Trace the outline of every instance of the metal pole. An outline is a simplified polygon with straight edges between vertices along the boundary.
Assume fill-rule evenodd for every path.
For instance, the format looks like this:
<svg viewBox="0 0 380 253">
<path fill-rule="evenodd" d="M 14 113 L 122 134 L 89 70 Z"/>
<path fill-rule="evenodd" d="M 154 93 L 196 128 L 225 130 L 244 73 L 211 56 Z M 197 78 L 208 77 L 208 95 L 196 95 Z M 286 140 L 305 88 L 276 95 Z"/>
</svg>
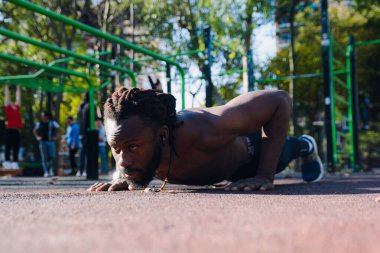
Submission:
<svg viewBox="0 0 380 253">
<path fill-rule="evenodd" d="M 334 61 L 334 57 L 333 53 L 334 49 L 334 43 L 331 32 L 329 33 L 330 43 L 329 57 L 330 79 L 330 85 L 331 105 L 331 134 L 332 138 L 331 143 L 332 141 L 333 155 L 333 159 L 335 165 L 338 161 L 337 140 L 336 126 L 335 95 L 335 84 Z"/>
<path fill-rule="evenodd" d="M 166 70 L 167 86 L 167 93 L 171 93 L 171 69 L 170 64 L 167 63 L 166 66 Z"/>
<path fill-rule="evenodd" d="M 356 76 L 356 68 L 355 45 L 355 40 L 352 34 L 349 37 L 349 45 L 351 46 L 350 57 L 350 70 L 351 82 L 352 104 L 352 129 L 353 139 L 352 137 L 353 143 L 350 144 L 353 146 L 353 156 L 354 154 L 353 167 L 356 171 L 357 169 L 357 163 L 359 160 L 359 133 L 358 100 L 358 90 Z"/>
<path fill-rule="evenodd" d="M 111 56 L 111 64 L 114 65 L 115 65 L 116 61 L 116 57 L 117 45 L 116 43 L 112 43 Z M 111 81 L 112 79 L 111 87 L 111 91 L 114 92 L 116 88 L 115 78 L 115 74 L 116 74 L 113 70 L 111 73 Z"/>
<path fill-rule="evenodd" d="M 253 53 L 253 52 L 250 48 L 247 53 L 248 69 L 248 91 L 252 91 L 255 90 L 254 83 L 255 83 L 254 70 Z"/>
<path fill-rule="evenodd" d="M 330 44 L 329 31 L 328 8 L 328 0 L 321 0 L 322 24 L 322 48 L 323 66 L 324 88 L 324 96 L 325 118 L 325 130 L 327 145 L 326 152 L 327 150 L 327 167 L 334 171 L 335 171 L 335 166 L 333 154 L 332 135 L 332 124 L 331 119 L 332 115 L 331 100 L 331 90 L 330 83 L 331 85 L 330 65 L 329 60 L 330 62 Z"/>
<path fill-rule="evenodd" d="M 213 85 L 211 77 L 212 54 L 212 42 L 211 27 L 209 26 L 204 29 L 204 36 L 206 55 L 205 74 L 206 78 L 206 107 L 211 107 L 213 104 L 212 94 L 213 92 Z"/>
</svg>

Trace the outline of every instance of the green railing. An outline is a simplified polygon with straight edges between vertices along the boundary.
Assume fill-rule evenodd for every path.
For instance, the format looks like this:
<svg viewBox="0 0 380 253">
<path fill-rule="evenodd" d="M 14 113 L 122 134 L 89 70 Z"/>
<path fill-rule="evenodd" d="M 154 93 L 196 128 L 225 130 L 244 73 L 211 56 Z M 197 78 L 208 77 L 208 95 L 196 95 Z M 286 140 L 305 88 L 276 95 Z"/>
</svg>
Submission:
<svg viewBox="0 0 380 253">
<path fill-rule="evenodd" d="M 133 72 L 127 69 L 116 66 L 109 63 L 86 56 L 72 52 L 50 44 L 32 39 L 10 31 L 6 29 L 2 28 L 0 28 L 0 34 L 1 34 L 10 38 L 34 45 L 43 48 L 60 53 L 66 55 L 73 57 L 77 59 L 96 64 L 115 70 L 125 73 L 129 76 L 131 77 L 134 88 L 136 85 L 136 80 L 134 75 Z"/>
<path fill-rule="evenodd" d="M 11 61 L 18 62 L 23 64 L 48 70 L 54 72 L 75 76 L 82 78 L 88 83 L 89 87 L 90 99 L 89 103 L 94 105 L 94 86 L 93 84 L 86 74 L 80 73 L 64 68 L 53 66 L 51 66 L 39 63 L 22 58 L 7 54 L 1 53 L 0 51 L 0 58 L 2 58 Z M 94 122 L 95 116 L 95 114 L 94 110 L 90 110 L 90 119 L 91 129 L 95 128 Z"/>
<path fill-rule="evenodd" d="M 184 110 L 185 104 L 185 84 L 184 71 L 181 67 L 179 63 L 164 57 L 147 49 L 139 47 L 118 37 L 103 32 L 98 29 L 92 27 L 87 25 L 51 11 L 29 2 L 21 0 L 5 0 L 7 1 L 30 10 L 36 12 L 77 28 L 84 31 L 88 32 L 96 36 L 118 44 L 124 47 L 129 48 L 135 51 L 143 54 L 148 55 L 158 60 L 163 61 L 176 67 L 181 75 L 182 84 L 181 89 L 182 107 Z"/>
</svg>

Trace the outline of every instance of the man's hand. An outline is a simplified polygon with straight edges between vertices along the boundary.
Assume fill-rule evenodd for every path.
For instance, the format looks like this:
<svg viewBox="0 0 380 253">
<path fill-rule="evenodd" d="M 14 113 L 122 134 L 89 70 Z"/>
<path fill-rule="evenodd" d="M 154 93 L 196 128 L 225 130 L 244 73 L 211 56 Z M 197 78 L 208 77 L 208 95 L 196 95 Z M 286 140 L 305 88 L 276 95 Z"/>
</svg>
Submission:
<svg viewBox="0 0 380 253">
<path fill-rule="evenodd" d="M 233 183 L 232 183 L 224 188 L 227 191 L 253 191 L 257 190 L 266 191 L 274 188 L 273 181 L 266 178 L 260 177 L 252 177 L 254 178 L 249 178 L 240 180 Z"/>
<path fill-rule="evenodd" d="M 130 187 L 129 187 L 127 182 L 125 181 L 127 180 L 120 179 L 116 179 L 118 180 L 114 180 L 109 183 L 96 183 L 86 190 L 89 191 L 97 191 L 95 192 L 102 191 L 117 191 L 134 190 Z"/>
</svg>

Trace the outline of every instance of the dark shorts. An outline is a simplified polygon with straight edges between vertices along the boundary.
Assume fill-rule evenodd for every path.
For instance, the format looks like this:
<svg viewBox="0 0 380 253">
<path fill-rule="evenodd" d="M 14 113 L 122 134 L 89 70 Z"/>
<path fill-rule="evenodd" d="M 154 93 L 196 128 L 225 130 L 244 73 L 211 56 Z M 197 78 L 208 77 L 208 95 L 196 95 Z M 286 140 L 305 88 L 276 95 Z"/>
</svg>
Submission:
<svg viewBox="0 0 380 253">
<path fill-rule="evenodd" d="M 257 170 L 259 162 L 262 140 L 262 135 L 261 128 L 260 130 L 251 134 L 244 136 L 248 138 L 247 139 L 249 153 L 253 153 L 248 161 L 244 165 L 240 167 L 234 175 L 230 178 L 228 179 L 231 181 L 235 181 L 246 178 L 253 177 L 256 175 Z"/>
</svg>

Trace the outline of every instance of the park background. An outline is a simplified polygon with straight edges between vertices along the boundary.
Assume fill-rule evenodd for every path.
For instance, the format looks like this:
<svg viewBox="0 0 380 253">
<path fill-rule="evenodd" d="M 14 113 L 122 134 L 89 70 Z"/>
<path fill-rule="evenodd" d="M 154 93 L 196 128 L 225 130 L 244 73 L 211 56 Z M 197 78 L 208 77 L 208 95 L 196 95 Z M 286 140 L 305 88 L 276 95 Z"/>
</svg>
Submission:
<svg viewBox="0 0 380 253">
<path fill-rule="evenodd" d="M 318 142 L 324 147 L 323 117 L 324 107 L 323 83 L 322 44 L 320 1 L 263 1 L 206 1 L 189 0 L 155 1 L 151 0 L 135 1 L 88 0 L 68 1 L 57 0 L 41 1 L 37 0 L 32 2 L 43 7 L 158 53 L 165 56 L 171 56 L 185 69 L 185 107 L 206 106 L 206 82 L 209 74 L 214 86 L 211 105 L 222 104 L 247 90 L 246 62 L 249 50 L 253 51 L 254 89 L 284 89 L 292 95 L 294 112 L 289 134 L 310 134 L 318 137 Z M 165 65 L 136 52 L 113 44 L 72 27 L 4 1 L 0 1 L 0 22 L 2 28 L 81 54 L 93 55 L 102 52 L 116 52 L 117 58 L 112 60 L 112 54 L 101 55 L 99 59 L 109 62 L 116 60 L 119 65 L 130 69 L 137 74 L 137 87 L 151 88 L 148 75 L 155 81 L 159 79 L 164 91 L 168 91 Z M 379 166 L 380 155 L 378 113 L 380 102 L 378 93 L 380 50 L 379 45 L 369 45 L 356 50 L 356 74 L 359 95 L 369 97 L 371 118 L 370 129 L 359 133 L 360 171 Z M 81 99 L 81 93 L 64 93 L 46 89 L 31 89 L 36 85 L 26 82 L 19 83 L 22 87 L 22 113 L 25 125 L 22 134 L 22 145 L 27 153 L 38 159 L 38 147 L 31 133 L 42 111 L 51 110 L 64 132 L 66 115 L 76 116 Z M 348 46 L 350 34 L 358 41 L 377 40 L 379 35 L 380 4 L 376 1 L 329 1 L 329 15 L 331 35 L 335 45 Z M 119 86 L 131 86 L 131 82 L 119 73 L 102 67 L 77 60 L 59 65 L 78 72 L 93 73 L 95 80 L 112 75 L 112 83 L 95 94 L 98 114 L 102 115 L 102 106 L 107 96 Z M 67 56 L 0 35 L 0 52 L 47 64 Z M 347 96 L 343 88 L 337 88 L 337 101 L 344 101 L 336 105 L 336 121 L 341 149 L 338 170 L 347 170 L 349 144 L 346 130 Z M 0 60 L 0 76 L 23 75 L 38 72 L 37 68 Z M 276 44 L 269 49 L 257 44 L 258 37 L 256 31 L 263 29 L 273 34 Z M 178 103 L 177 109 L 181 109 L 180 78 L 176 70 L 171 68 L 171 92 L 177 97 Z M 211 50 L 212 62 L 211 73 L 207 73 L 207 27 L 211 33 L 213 42 Z M 316 77 L 274 80 L 268 82 L 258 82 L 264 79 L 274 79 L 315 73 Z M 338 64 L 345 65 L 345 56 L 336 46 L 335 58 Z M 73 77 L 69 80 L 77 87 L 86 87 L 81 79 Z M 0 85 L 0 93 L 4 94 L 3 85 Z M 0 96 L 1 105 L 5 96 Z M 322 157 L 325 151 L 322 147 Z"/>
</svg>

